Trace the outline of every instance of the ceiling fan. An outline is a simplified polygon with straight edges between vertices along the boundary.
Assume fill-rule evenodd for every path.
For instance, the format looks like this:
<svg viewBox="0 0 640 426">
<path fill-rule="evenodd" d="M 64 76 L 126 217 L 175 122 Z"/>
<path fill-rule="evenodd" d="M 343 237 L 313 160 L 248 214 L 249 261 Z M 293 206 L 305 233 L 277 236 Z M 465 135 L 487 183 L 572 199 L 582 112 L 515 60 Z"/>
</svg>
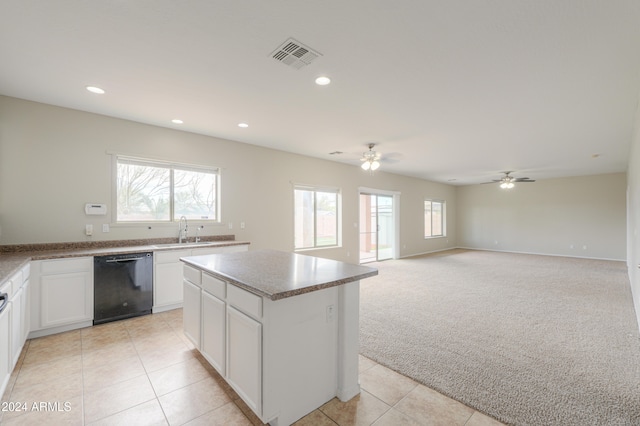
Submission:
<svg viewBox="0 0 640 426">
<path fill-rule="evenodd" d="M 500 184 L 500 188 L 505 189 L 509 189 L 513 188 L 515 183 L 526 182 L 534 182 L 536 181 L 526 177 L 517 178 L 510 175 L 512 171 L 501 172 L 506 175 L 500 179 L 495 179 L 490 182 L 484 182 L 485 184 L 498 183 Z"/>
<path fill-rule="evenodd" d="M 362 162 L 361 167 L 363 170 L 367 170 L 372 172 L 379 168 L 380 164 L 381 155 L 379 152 L 373 151 L 375 144 L 370 142 L 368 145 L 369 151 L 363 153 L 363 157 L 359 160 Z"/>
<path fill-rule="evenodd" d="M 370 142 L 365 144 L 369 151 L 361 152 L 360 155 L 353 152 L 334 151 L 329 153 L 329 155 L 333 155 L 337 157 L 345 154 L 343 162 L 350 164 L 359 163 L 362 169 L 372 174 L 373 172 L 386 164 L 395 164 L 403 158 L 403 154 L 396 152 L 386 152 L 383 154 L 379 151 L 373 149 L 379 145 L 376 143 Z"/>
</svg>

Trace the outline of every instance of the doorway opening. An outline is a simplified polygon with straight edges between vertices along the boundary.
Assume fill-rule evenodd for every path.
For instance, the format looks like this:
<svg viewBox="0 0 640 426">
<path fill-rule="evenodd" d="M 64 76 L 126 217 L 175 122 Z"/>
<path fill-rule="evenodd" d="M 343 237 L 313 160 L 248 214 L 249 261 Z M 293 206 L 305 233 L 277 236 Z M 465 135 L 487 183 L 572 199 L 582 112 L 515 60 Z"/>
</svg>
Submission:
<svg viewBox="0 0 640 426">
<path fill-rule="evenodd" d="M 397 232 L 395 208 L 397 194 L 384 194 L 361 190 L 359 203 L 360 225 L 359 248 L 360 258 L 360 263 L 364 263 L 392 259 L 397 257 Z"/>
</svg>

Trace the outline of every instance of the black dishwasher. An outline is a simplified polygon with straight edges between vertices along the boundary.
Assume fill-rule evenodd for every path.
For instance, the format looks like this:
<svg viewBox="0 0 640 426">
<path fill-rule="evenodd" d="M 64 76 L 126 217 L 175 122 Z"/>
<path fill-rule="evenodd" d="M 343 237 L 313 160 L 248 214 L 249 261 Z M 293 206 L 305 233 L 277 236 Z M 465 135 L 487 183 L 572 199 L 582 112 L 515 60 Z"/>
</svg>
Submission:
<svg viewBox="0 0 640 426">
<path fill-rule="evenodd" d="M 153 294 L 153 254 L 149 252 L 94 257 L 94 325 L 142 315 L 151 314 Z"/>
</svg>

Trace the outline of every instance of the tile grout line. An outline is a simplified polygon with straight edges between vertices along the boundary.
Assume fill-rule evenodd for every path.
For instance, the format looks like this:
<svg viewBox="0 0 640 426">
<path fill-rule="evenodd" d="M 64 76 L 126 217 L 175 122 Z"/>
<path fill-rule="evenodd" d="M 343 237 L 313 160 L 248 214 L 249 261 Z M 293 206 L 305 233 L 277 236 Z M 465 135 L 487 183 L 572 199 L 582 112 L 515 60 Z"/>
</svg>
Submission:
<svg viewBox="0 0 640 426">
<path fill-rule="evenodd" d="M 156 402 L 160 408 L 164 417 L 164 419 L 167 425 L 171 425 L 170 424 L 169 420 L 164 408 L 161 403 L 159 397 L 156 390 L 151 381 L 149 374 L 148 367 L 144 363 L 137 346 L 135 344 L 133 337 L 130 332 L 129 328 L 125 324 L 125 328 L 133 346 L 137 356 L 145 372 L 146 377 L 152 390 L 154 393 Z M 161 317 L 162 320 L 166 322 L 164 318 L 165 317 Z"/>
</svg>

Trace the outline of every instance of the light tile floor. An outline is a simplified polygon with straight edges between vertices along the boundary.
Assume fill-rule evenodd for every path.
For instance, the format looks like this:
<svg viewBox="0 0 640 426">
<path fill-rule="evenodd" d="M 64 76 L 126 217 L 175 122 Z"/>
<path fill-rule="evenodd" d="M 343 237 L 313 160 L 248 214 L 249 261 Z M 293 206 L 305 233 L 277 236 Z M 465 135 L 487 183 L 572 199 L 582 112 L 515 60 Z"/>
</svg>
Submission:
<svg viewBox="0 0 640 426">
<path fill-rule="evenodd" d="M 22 425 L 203 425 L 258 425 L 262 424 L 237 395 L 202 357 L 182 333 L 182 309 L 72 331 L 27 341 L 2 400 L 0 422 L 3 426 Z M 500 423 L 387 368 L 361 356 L 360 367 L 361 394 L 346 403 L 334 399 L 297 422 L 298 426 L 341 425 L 439 425 L 494 426 Z"/>
</svg>

